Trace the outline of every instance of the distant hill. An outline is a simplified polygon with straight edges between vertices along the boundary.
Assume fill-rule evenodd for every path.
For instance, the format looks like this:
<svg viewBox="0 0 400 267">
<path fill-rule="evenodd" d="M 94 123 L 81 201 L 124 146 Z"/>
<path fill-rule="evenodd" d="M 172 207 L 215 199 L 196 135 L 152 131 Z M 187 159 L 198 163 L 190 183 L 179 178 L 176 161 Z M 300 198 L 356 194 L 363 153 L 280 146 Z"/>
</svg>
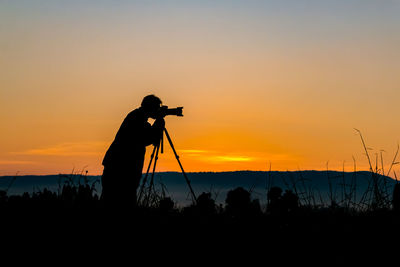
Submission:
<svg viewBox="0 0 400 267">
<path fill-rule="evenodd" d="M 332 198 L 338 201 L 351 192 L 353 187 L 355 193 L 354 198 L 359 200 L 369 187 L 371 180 L 371 172 L 347 172 L 325 171 L 303 171 L 285 172 L 273 171 L 269 172 L 261 171 L 234 171 L 232 172 L 199 172 L 187 173 L 196 194 L 203 192 L 211 192 L 219 203 L 223 203 L 228 191 L 237 187 L 241 187 L 252 191 L 253 198 L 259 199 L 261 203 L 265 203 L 267 188 L 274 186 L 280 187 L 284 190 L 288 189 L 296 192 L 301 196 L 306 197 L 312 195 L 318 201 L 322 199 L 325 201 Z M 100 176 L 90 176 L 84 177 L 77 175 L 51 175 L 37 176 L 27 175 L 25 176 L 0 176 L 0 190 L 8 190 L 9 195 L 35 192 L 46 188 L 56 192 L 65 183 L 70 182 L 75 184 L 82 183 L 86 180 L 90 184 L 94 184 L 99 195 L 101 191 Z M 160 191 L 164 188 L 167 195 L 171 197 L 180 204 L 187 204 L 190 200 L 189 189 L 181 172 L 160 172 L 155 174 L 155 179 L 156 189 Z M 379 185 L 386 185 L 390 194 L 396 181 L 388 177 L 383 176 L 379 176 Z"/>
</svg>

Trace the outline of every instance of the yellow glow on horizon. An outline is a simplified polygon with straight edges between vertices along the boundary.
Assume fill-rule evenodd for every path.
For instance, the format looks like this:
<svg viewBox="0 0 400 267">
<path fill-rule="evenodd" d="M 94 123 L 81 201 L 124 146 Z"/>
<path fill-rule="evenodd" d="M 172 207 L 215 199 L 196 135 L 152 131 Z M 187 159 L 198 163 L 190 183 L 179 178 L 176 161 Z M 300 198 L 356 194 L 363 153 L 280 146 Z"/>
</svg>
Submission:
<svg viewBox="0 0 400 267">
<path fill-rule="evenodd" d="M 230 161 L 240 161 L 238 162 L 247 161 L 253 161 L 253 158 L 249 157 L 237 156 L 215 156 L 217 157 L 209 158 L 209 160 L 214 161 L 223 161 L 221 162 Z"/>
</svg>

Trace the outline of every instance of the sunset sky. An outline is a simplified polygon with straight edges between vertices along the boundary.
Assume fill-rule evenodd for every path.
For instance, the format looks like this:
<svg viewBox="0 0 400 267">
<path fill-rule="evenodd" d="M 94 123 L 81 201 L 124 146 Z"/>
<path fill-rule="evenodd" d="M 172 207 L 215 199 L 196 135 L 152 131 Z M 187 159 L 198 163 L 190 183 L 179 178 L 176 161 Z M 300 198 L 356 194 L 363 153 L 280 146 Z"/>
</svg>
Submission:
<svg viewBox="0 0 400 267">
<path fill-rule="evenodd" d="M 361 130 L 373 157 L 382 152 L 386 169 L 393 159 L 400 137 L 399 109 L 400 95 L 400 0 L 276 1 L 80 1 L 2 0 L 0 6 L 0 175 L 69 173 L 85 170 L 94 175 L 102 173 L 101 161 L 125 116 L 139 105 L 143 97 L 152 93 L 160 97 L 166 106 L 184 106 L 184 117 L 166 117 L 166 125 L 186 171 L 268 170 L 270 163 L 273 170 L 324 170 L 329 162 L 329 169 L 352 171 L 354 157 L 360 170 L 368 170 L 361 141 L 354 128 Z M 157 171 L 178 171 L 179 167 L 170 149 L 166 147 L 159 160 Z M 146 159 L 153 148 L 148 147 Z"/>
</svg>

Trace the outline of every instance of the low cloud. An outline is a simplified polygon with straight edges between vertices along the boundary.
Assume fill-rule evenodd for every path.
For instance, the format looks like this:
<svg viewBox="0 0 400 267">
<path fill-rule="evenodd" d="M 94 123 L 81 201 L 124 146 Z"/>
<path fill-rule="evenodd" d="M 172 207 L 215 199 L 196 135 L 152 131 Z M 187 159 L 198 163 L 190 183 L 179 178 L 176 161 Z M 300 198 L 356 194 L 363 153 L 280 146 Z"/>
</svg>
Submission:
<svg viewBox="0 0 400 267">
<path fill-rule="evenodd" d="M 19 155 L 26 155 L 49 156 L 95 156 L 103 154 L 108 144 L 107 142 L 70 142 L 68 143 L 63 143 L 48 147 L 31 149 L 25 151 L 12 153 Z"/>
</svg>

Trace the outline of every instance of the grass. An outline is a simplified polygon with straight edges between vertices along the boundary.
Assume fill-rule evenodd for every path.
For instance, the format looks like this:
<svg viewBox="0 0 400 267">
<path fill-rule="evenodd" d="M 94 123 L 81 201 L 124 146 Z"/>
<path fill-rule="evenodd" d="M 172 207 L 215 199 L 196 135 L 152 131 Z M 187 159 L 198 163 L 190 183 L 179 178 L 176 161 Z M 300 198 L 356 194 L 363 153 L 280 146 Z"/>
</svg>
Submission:
<svg viewBox="0 0 400 267">
<path fill-rule="evenodd" d="M 362 202 L 354 204 L 353 197 L 355 184 L 336 189 L 332 184 L 332 193 L 330 201 L 317 203 L 318 193 L 307 184 L 307 177 L 293 177 L 287 182 L 290 189 L 285 191 L 270 184 L 268 180 L 273 179 L 270 172 L 266 178 L 266 189 L 267 207 L 261 207 L 250 191 L 243 188 L 235 188 L 228 193 L 224 205 L 216 205 L 213 192 L 206 192 L 197 196 L 197 202 L 184 207 L 179 207 L 167 195 L 165 190 L 152 190 L 149 201 L 140 205 L 137 209 L 108 210 L 104 208 L 102 201 L 92 184 L 82 176 L 79 180 L 71 176 L 60 177 L 59 191 L 54 192 L 44 189 L 31 194 L 26 193 L 20 196 L 8 196 L 6 191 L 0 191 L 0 229 L 3 229 L 2 244 L 9 244 L 7 240 L 17 240 L 24 243 L 31 239 L 33 247 L 43 243 L 56 247 L 64 255 L 77 255 L 95 248 L 94 256 L 104 253 L 109 256 L 113 249 L 127 249 L 132 258 L 141 257 L 141 250 L 154 252 L 153 258 L 164 253 L 173 258 L 191 255 L 193 260 L 199 258 L 214 262 L 216 257 L 220 257 L 224 260 L 243 258 L 264 260 L 264 263 L 279 262 L 290 262 L 295 264 L 312 262 L 321 263 L 331 262 L 343 264 L 355 263 L 359 264 L 364 260 L 370 261 L 389 257 L 380 248 L 388 249 L 390 244 L 399 237 L 397 231 L 400 221 L 399 207 L 391 203 L 392 198 L 388 196 L 381 206 L 372 205 L 373 198 L 364 197 Z M 384 190 L 384 183 L 378 183 L 378 188 Z M 344 177 L 328 177 L 332 180 Z M 374 189 L 372 180 L 369 189 Z M 394 200 L 400 197 L 399 191 Z M 11 239 L 7 239 L 6 235 L 11 235 Z M 136 246 L 142 247 L 139 251 Z"/>
</svg>

